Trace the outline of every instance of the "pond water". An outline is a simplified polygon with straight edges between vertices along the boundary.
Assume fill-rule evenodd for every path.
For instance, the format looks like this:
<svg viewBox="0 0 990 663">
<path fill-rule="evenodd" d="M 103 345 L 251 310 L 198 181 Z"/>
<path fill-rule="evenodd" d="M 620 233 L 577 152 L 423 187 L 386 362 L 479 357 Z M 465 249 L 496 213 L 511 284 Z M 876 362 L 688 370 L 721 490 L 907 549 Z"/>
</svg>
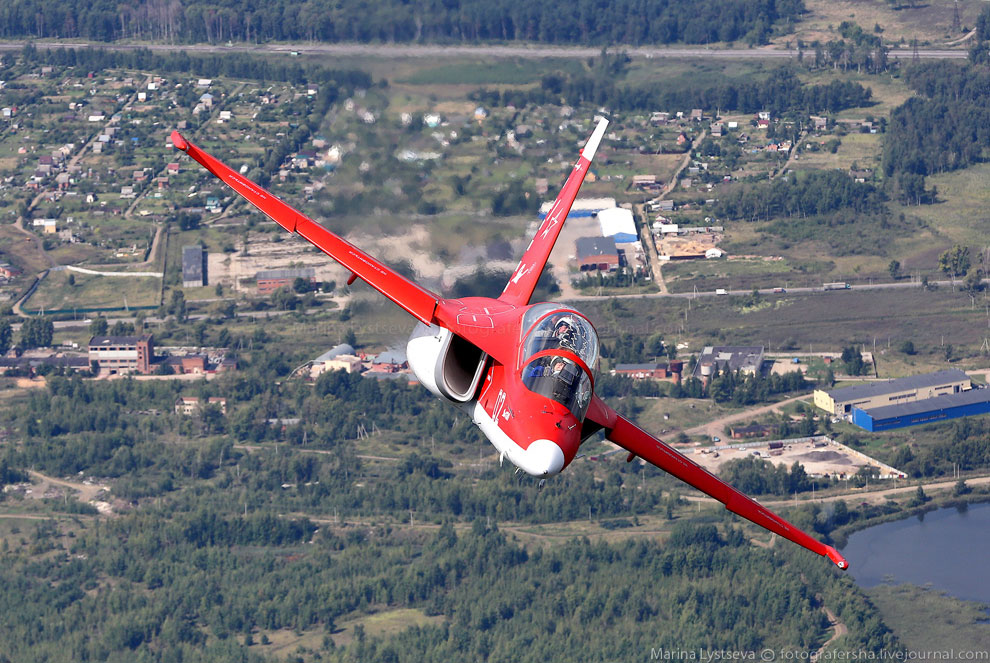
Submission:
<svg viewBox="0 0 990 663">
<path fill-rule="evenodd" d="M 990 503 L 935 510 L 922 515 L 879 525 L 853 533 L 841 553 L 850 561 L 850 572 L 859 585 L 869 588 L 885 582 L 906 583 L 921 586 L 929 584 L 958 598 L 990 603 L 990 567 L 987 563 L 990 549 Z"/>
</svg>

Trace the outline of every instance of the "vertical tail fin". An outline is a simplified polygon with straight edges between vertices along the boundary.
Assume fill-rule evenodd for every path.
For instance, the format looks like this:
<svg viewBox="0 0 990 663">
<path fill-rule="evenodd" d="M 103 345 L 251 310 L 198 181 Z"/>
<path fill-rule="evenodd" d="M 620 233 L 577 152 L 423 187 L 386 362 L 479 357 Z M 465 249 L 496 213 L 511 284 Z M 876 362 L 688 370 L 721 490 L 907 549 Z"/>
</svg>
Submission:
<svg viewBox="0 0 990 663">
<path fill-rule="evenodd" d="M 530 299 L 573 203 L 578 193 L 603 136 L 609 121 L 602 117 L 582 151 L 563 187 L 507 284 L 499 300 L 516 305 L 527 305 Z"/>
</svg>

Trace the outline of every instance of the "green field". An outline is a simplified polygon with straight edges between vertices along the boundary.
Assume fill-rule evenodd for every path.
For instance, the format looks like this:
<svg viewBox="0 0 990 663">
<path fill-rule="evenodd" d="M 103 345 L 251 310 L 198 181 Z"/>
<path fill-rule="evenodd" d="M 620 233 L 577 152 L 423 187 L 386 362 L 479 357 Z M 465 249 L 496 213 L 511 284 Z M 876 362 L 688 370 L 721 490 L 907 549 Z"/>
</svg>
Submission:
<svg viewBox="0 0 990 663">
<path fill-rule="evenodd" d="M 800 350 L 838 350 L 852 343 L 872 346 L 875 338 L 880 350 L 889 343 L 894 350 L 905 340 L 913 341 L 918 354 L 911 360 L 921 363 L 930 358 L 934 364 L 942 356 L 943 344 L 952 344 L 959 357 L 978 358 L 987 332 L 987 315 L 981 304 L 974 308 L 968 295 L 943 289 L 934 291 L 913 288 L 901 290 L 819 292 L 803 295 L 765 295 L 771 306 L 752 311 L 749 296 L 708 297 L 691 300 L 653 299 L 632 299 L 609 302 L 581 302 L 578 307 L 589 315 L 606 337 L 624 332 L 646 335 L 660 331 L 668 340 L 688 341 L 693 352 L 710 344 L 763 345 L 771 351 Z"/>
<path fill-rule="evenodd" d="M 970 247 L 974 252 L 982 249 L 990 232 L 990 216 L 987 212 L 990 207 L 990 164 L 978 164 L 965 169 L 927 177 L 927 187 L 935 186 L 938 192 L 937 203 L 932 205 L 893 207 L 924 221 L 938 234 L 938 246 L 945 248 L 955 243 Z M 929 251 L 936 250 L 934 245 Z"/>
<path fill-rule="evenodd" d="M 394 79 L 395 83 L 419 86 L 440 85 L 521 85 L 538 82 L 542 76 L 558 71 L 573 73 L 581 72 L 582 66 L 579 61 L 571 59 L 528 60 L 516 59 L 500 59 L 475 61 L 463 60 L 448 64 L 436 65 L 430 60 L 423 59 L 423 66 L 413 73 L 398 76 Z"/>
<path fill-rule="evenodd" d="M 883 584 L 866 591 L 883 615 L 884 620 L 908 648 L 915 652 L 941 652 L 954 651 L 962 657 L 962 652 L 990 651 L 990 625 L 986 617 L 987 606 L 974 602 L 959 600 L 933 589 L 906 585 L 893 585 Z"/>
<path fill-rule="evenodd" d="M 99 276 L 73 272 L 65 270 L 50 273 L 41 283 L 35 293 L 25 305 L 26 310 L 35 311 L 68 310 L 79 309 L 157 306 L 160 302 L 161 278 L 141 276 L 130 277 L 118 276 Z M 69 285 L 70 275 L 74 280 L 74 285 Z"/>
</svg>

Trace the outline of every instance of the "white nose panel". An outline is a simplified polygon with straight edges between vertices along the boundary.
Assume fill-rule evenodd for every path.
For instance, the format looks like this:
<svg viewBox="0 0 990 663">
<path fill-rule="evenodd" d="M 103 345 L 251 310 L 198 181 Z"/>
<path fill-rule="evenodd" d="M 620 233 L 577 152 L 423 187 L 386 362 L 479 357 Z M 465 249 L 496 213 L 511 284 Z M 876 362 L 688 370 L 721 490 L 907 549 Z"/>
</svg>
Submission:
<svg viewBox="0 0 990 663">
<path fill-rule="evenodd" d="M 564 465 L 564 456 L 559 446 L 550 440 L 540 439 L 532 442 L 523 455 L 525 461 L 529 467 L 524 469 L 529 473 L 535 475 L 554 475 L 560 472 Z"/>
</svg>

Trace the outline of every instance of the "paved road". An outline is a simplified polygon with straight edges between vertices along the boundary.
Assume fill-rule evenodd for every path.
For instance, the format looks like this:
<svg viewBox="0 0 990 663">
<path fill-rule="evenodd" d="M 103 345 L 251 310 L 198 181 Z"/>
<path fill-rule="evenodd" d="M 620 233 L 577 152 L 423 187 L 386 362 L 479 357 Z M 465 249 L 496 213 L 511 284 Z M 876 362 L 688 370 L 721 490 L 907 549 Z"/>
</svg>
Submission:
<svg viewBox="0 0 990 663">
<path fill-rule="evenodd" d="M 913 280 L 903 280 L 894 282 L 882 282 L 863 284 L 850 284 L 848 288 L 825 291 L 823 286 L 799 287 L 780 288 L 776 287 L 766 287 L 757 289 L 760 295 L 781 294 L 781 291 L 791 294 L 804 294 L 828 292 L 833 293 L 838 293 L 854 291 L 918 288 L 922 287 L 921 283 Z M 620 294 L 609 296 L 619 298 L 652 298 L 669 297 L 687 299 L 728 295 L 751 295 L 753 290 L 740 289 L 738 290 L 728 290 L 724 293 L 716 293 L 716 291 L 707 291 L 672 293 Z M 951 287 L 954 282 L 950 280 L 929 281 L 929 286 Z M 572 297 L 569 301 L 601 299 L 599 295 L 580 295 Z M 990 279 L 983 279 L 984 284 L 990 283 Z M 954 284 L 961 284 L 963 280 L 959 279 Z"/>
<path fill-rule="evenodd" d="M 178 45 L 156 44 L 110 44 L 75 41 L 58 42 L 41 41 L 32 43 L 40 49 L 97 47 L 109 50 L 128 50 L 145 49 L 168 52 L 177 51 L 215 53 L 257 53 L 261 52 L 308 55 L 349 56 L 392 58 L 400 57 L 441 59 L 453 56 L 487 58 L 555 58 L 582 59 L 598 56 L 602 50 L 598 47 L 527 45 L 443 45 L 421 44 L 364 44 L 348 43 L 326 44 L 302 43 L 272 44 L 240 44 L 228 46 L 204 44 Z M 699 47 L 620 47 L 629 57 L 651 59 L 720 59 L 731 60 L 794 59 L 799 51 L 770 47 L 743 49 L 723 49 Z M 965 59 L 968 55 L 967 49 L 918 49 L 917 56 L 924 59 Z M 911 59 L 916 54 L 910 49 L 890 49 L 889 59 Z M 12 41 L 0 44 L 0 51 L 22 49 L 26 41 Z"/>
</svg>

